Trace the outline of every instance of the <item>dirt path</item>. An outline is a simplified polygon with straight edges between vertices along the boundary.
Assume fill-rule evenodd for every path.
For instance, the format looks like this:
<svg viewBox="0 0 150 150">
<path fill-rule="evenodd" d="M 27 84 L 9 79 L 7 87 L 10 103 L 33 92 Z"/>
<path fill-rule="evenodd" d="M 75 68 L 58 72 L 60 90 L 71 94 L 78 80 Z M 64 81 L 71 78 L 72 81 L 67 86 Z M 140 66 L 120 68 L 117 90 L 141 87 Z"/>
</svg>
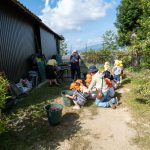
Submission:
<svg viewBox="0 0 150 150">
<path fill-rule="evenodd" d="M 135 130 L 131 127 L 132 123 L 134 123 L 133 118 L 132 118 L 128 108 L 122 104 L 122 105 L 118 106 L 118 108 L 114 110 L 110 108 L 96 108 L 96 106 L 94 111 L 89 110 L 88 107 L 84 108 L 82 112 L 80 112 L 80 116 L 79 120 L 81 123 L 81 127 L 82 127 L 81 131 L 72 138 L 61 143 L 60 144 L 59 150 L 140 150 L 137 146 L 133 144 L 132 139 L 135 135 L 136 134 Z M 123 94 L 125 92 L 129 92 L 129 89 L 119 89 L 122 91 L 117 91 Z"/>
</svg>

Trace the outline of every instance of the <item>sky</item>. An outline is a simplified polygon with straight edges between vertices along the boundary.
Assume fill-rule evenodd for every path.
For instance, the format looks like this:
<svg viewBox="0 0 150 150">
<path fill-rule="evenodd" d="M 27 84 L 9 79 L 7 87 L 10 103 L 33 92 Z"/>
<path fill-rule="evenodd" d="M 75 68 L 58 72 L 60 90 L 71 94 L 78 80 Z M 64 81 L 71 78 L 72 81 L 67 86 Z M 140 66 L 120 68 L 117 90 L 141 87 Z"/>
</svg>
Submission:
<svg viewBox="0 0 150 150">
<path fill-rule="evenodd" d="M 63 35 L 65 39 L 68 46 L 68 50 L 72 51 L 73 49 L 77 49 L 77 50 L 91 45 L 100 44 L 102 43 L 102 35 L 108 30 L 112 30 L 116 33 L 116 27 L 115 29 L 114 23 L 116 19 L 116 14 L 117 10 L 116 9 L 119 5 L 121 0 L 19 0 L 20 2 L 32 12 L 40 18 L 42 19 L 42 21 L 54 31 L 59 34 Z"/>
</svg>

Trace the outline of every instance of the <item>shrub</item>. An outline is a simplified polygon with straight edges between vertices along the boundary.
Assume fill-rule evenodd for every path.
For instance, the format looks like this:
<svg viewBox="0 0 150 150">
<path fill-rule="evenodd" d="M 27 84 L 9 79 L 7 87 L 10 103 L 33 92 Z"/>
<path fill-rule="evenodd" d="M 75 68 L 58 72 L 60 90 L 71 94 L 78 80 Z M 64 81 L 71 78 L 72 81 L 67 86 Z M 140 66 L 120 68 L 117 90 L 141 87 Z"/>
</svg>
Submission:
<svg viewBox="0 0 150 150">
<path fill-rule="evenodd" d="M 0 74 L 0 108 L 2 108 L 5 102 L 6 98 L 8 98 L 8 94 L 7 96 L 8 93 L 9 83 L 5 76 L 1 73 Z"/>
<path fill-rule="evenodd" d="M 106 61 L 108 61 L 110 53 L 110 51 L 108 50 L 98 50 L 100 51 L 96 50 L 98 51 L 94 50 L 87 50 L 89 51 L 82 52 L 82 54 L 84 57 L 84 61 L 87 63 L 91 63 L 95 64 L 100 63 L 102 64 Z"/>
<path fill-rule="evenodd" d="M 134 79 L 135 77 L 134 81 L 136 84 L 136 89 L 134 89 L 134 93 L 136 94 L 137 98 L 138 99 L 139 99 L 146 103 L 146 104 L 150 104 L 150 98 L 149 100 L 150 96 L 150 77 L 148 76 L 150 72 L 149 70 L 143 70 L 145 69 L 141 70 L 139 73 L 135 73 Z M 140 75 L 137 77 L 136 74 Z"/>
<path fill-rule="evenodd" d="M 5 76 L 5 74 L 4 76 L 1 72 L 0 75 L 0 133 L 4 130 L 5 122 L 3 118 L 2 120 L 3 117 L 1 113 L 1 109 L 4 107 L 5 101 L 9 96 L 8 95 L 9 82 L 8 81 Z"/>
</svg>

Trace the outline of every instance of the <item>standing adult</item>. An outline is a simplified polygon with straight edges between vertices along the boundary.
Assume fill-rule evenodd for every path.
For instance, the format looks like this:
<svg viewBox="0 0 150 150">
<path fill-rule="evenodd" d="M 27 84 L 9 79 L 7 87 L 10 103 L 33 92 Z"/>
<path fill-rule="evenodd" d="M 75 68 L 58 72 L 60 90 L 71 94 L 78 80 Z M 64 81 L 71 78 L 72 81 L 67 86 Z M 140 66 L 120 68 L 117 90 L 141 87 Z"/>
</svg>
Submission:
<svg viewBox="0 0 150 150">
<path fill-rule="evenodd" d="M 77 73 L 77 78 L 80 79 L 81 78 L 80 75 L 80 67 L 79 63 L 80 59 L 81 59 L 79 54 L 78 54 L 77 50 L 73 50 L 71 57 L 70 55 L 71 69 L 71 77 L 74 82 L 75 78 L 75 74 Z"/>
</svg>

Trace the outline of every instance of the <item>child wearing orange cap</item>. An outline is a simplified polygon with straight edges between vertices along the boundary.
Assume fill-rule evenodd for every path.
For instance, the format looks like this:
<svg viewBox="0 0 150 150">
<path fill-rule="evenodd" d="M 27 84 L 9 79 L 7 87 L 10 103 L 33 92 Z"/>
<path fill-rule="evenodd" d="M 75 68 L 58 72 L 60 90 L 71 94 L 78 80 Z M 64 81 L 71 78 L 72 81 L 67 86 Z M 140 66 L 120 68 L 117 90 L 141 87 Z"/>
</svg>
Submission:
<svg viewBox="0 0 150 150">
<path fill-rule="evenodd" d="M 76 80 L 75 82 L 71 83 L 70 88 L 72 90 L 78 90 L 79 91 L 80 90 L 80 86 L 83 85 L 82 80 Z"/>
<path fill-rule="evenodd" d="M 70 95 L 66 94 L 65 96 L 73 100 L 73 101 L 75 105 L 73 108 L 74 109 L 80 109 L 81 106 L 83 106 L 87 99 L 88 95 L 88 94 L 83 91 L 86 91 L 87 88 L 83 85 L 82 80 L 78 80 L 76 81 L 70 85 L 70 88 L 75 90 L 73 94 L 74 95 Z"/>
<path fill-rule="evenodd" d="M 84 86 L 82 82 L 82 80 L 78 80 L 80 79 L 76 80 L 76 81 L 71 83 L 70 85 L 70 89 L 73 89 L 80 90 L 80 87 L 83 86 Z"/>
<path fill-rule="evenodd" d="M 84 92 L 78 91 L 77 90 L 72 94 L 74 95 L 70 95 L 66 94 L 65 96 L 73 100 L 73 101 L 75 105 L 73 108 L 73 109 L 77 109 L 77 110 L 81 108 L 81 105 L 82 107 L 85 103 L 87 99 L 87 95 L 88 97 L 87 93 L 82 93 Z"/>
<path fill-rule="evenodd" d="M 76 89 L 76 83 L 74 81 L 72 84 L 71 82 L 70 88 L 71 90 Z"/>
<path fill-rule="evenodd" d="M 92 77 L 89 73 L 88 75 L 87 73 L 85 82 L 87 87 L 89 86 L 92 80 Z"/>
<path fill-rule="evenodd" d="M 79 79 L 74 82 L 81 85 L 82 84 L 83 84 L 82 80 Z"/>
</svg>

